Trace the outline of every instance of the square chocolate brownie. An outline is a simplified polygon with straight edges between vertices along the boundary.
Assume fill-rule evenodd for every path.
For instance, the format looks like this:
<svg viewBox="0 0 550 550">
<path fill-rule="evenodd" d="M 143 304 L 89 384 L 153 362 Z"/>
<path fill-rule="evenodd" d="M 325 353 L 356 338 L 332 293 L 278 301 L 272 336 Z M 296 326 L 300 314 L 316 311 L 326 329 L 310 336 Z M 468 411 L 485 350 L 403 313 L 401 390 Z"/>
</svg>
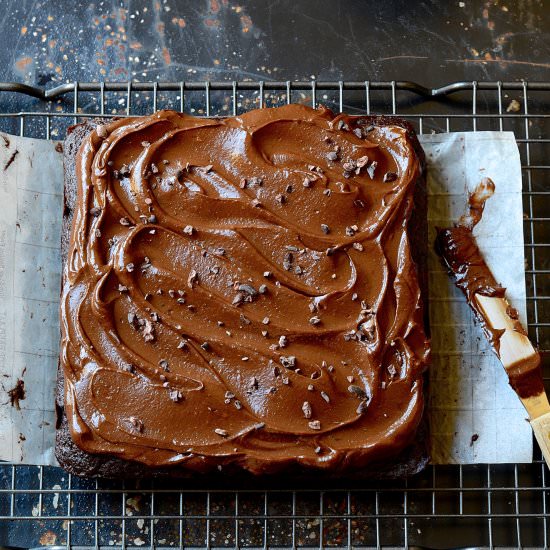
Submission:
<svg viewBox="0 0 550 550">
<path fill-rule="evenodd" d="M 192 474 L 202 472 L 309 475 L 367 477 L 400 477 L 421 470 L 429 459 L 424 411 L 429 344 L 423 304 L 426 276 L 426 204 L 423 153 L 408 122 L 392 117 L 334 115 L 329 109 L 290 105 L 222 119 L 198 118 L 171 111 L 107 122 L 91 121 L 72 127 L 65 143 L 65 205 L 63 239 L 64 266 L 61 299 L 61 351 L 57 403 L 58 407 L 57 458 L 65 469 L 79 475 L 114 477 Z"/>
</svg>

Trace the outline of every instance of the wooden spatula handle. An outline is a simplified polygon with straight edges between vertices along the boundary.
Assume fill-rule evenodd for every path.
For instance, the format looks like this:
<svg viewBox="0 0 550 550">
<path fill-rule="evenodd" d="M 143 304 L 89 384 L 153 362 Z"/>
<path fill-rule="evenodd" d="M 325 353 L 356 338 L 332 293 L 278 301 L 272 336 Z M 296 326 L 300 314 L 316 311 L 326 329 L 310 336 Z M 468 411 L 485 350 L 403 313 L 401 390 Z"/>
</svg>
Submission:
<svg viewBox="0 0 550 550">
<path fill-rule="evenodd" d="M 530 421 L 532 428 L 545 460 L 548 465 L 550 465 L 550 412 L 531 420 Z"/>
</svg>

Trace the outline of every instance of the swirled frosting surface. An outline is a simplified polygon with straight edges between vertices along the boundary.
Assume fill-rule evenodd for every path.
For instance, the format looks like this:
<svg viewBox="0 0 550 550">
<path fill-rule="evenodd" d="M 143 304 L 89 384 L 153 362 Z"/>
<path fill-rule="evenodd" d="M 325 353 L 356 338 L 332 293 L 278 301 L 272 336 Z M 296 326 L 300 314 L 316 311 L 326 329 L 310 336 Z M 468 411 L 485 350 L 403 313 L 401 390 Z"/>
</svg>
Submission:
<svg viewBox="0 0 550 550">
<path fill-rule="evenodd" d="M 89 133 L 77 156 L 78 195 L 62 292 L 62 364 L 64 369 L 66 412 L 73 440 L 85 451 L 116 456 L 154 466 L 183 465 L 202 470 L 231 463 L 256 473 L 273 471 L 289 465 L 338 469 L 361 467 L 393 458 L 414 439 L 423 411 L 423 374 L 429 349 L 423 326 L 420 292 L 407 233 L 414 186 L 422 169 L 405 130 L 398 125 L 367 126 L 364 119 L 294 105 L 258 110 L 227 119 L 200 119 L 169 111 L 111 122 Z"/>
</svg>

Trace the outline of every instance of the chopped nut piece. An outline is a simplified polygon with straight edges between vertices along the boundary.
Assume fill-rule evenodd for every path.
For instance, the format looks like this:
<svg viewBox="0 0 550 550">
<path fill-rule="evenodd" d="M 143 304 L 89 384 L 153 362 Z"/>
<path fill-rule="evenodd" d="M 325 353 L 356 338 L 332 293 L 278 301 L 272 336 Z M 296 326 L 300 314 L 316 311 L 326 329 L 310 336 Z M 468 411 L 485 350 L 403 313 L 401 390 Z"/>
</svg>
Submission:
<svg viewBox="0 0 550 550">
<path fill-rule="evenodd" d="M 145 342 L 149 342 L 154 341 L 155 337 L 154 331 L 154 327 L 151 321 L 145 319 L 144 322 L 143 334 Z"/>
<path fill-rule="evenodd" d="M 384 183 L 388 183 L 396 180 L 398 176 L 397 175 L 395 172 L 391 172 L 389 171 L 384 174 L 383 181 Z"/>
<path fill-rule="evenodd" d="M 189 274 L 187 282 L 189 287 L 192 288 L 193 288 L 194 282 L 195 284 L 198 280 L 198 274 L 196 270 L 191 270 Z"/>
<path fill-rule="evenodd" d="M 280 356 L 279 360 L 283 367 L 290 369 L 294 369 L 296 366 L 296 357 L 294 356 Z"/>
<path fill-rule="evenodd" d="M 133 428 L 135 428 L 138 432 L 142 433 L 144 429 L 144 425 L 142 421 L 137 418 L 133 416 L 129 417 L 129 420 Z"/>
<path fill-rule="evenodd" d="M 214 431 L 217 435 L 218 435 L 225 438 L 226 436 L 227 438 L 229 434 L 226 430 L 219 428 L 214 429 Z"/>
<path fill-rule="evenodd" d="M 253 186 L 262 186 L 263 184 L 263 178 L 255 176 L 252 176 L 248 181 L 249 184 Z"/>
<path fill-rule="evenodd" d="M 253 297 L 257 296 L 258 293 L 255 288 L 248 284 L 239 284 L 236 289 L 240 291 L 241 292 L 243 292 Z"/>
<path fill-rule="evenodd" d="M 96 127 L 96 134 L 102 139 L 107 137 L 108 133 L 106 128 L 105 125 L 100 125 Z"/>
<path fill-rule="evenodd" d="M 348 392 L 352 393 L 352 394 L 361 399 L 365 399 L 367 397 L 366 393 L 362 387 L 352 384 L 348 386 Z"/>
<path fill-rule="evenodd" d="M 367 157 L 366 155 L 361 157 L 356 160 L 356 167 L 360 169 L 367 165 L 369 161 L 368 155 Z"/>
<path fill-rule="evenodd" d="M 376 327 L 375 318 L 371 317 L 364 322 L 359 327 L 361 331 L 368 339 L 372 340 L 374 337 L 376 333 Z"/>
<path fill-rule="evenodd" d="M 173 389 L 169 391 L 169 396 L 172 401 L 177 402 L 181 401 L 183 399 L 183 395 L 181 391 Z"/>
<path fill-rule="evenodd" d="M 367 172 L 370 178 L 373 179 L 374 179 L 375 171 L 378 163 L 376 162 L 378 161 L 372 161 L 372 162 L 367 168 Z"/>
<path fill-rule="evenodd" d="M 302 406 L 302 409 L 304 416 L 306 419 L 310 419 L 312 416 L 312 408 L 309 402 L 305 400 Z"/>
<path fill-rule="evenodd" d="M 320 430 L 321 428 L 321 424 L 319 420 L 309 421 L 308 424 L 309 428 L 313 430 Z"/>
<path fill-rule="evenodd" d="M 232 301 L 232 305 L 239 305 L 243 303 L 244 301 L 244 297 L 243 293 L 237 293 L 233 299 Z"/>
<path fill-rule="evenodd" d="M 164 370 L 168 372 L 169 370 L 169 364 L 167 360 L 165 359 L 161 359 L 159 362 L 159 366 Z"/>
</svg>

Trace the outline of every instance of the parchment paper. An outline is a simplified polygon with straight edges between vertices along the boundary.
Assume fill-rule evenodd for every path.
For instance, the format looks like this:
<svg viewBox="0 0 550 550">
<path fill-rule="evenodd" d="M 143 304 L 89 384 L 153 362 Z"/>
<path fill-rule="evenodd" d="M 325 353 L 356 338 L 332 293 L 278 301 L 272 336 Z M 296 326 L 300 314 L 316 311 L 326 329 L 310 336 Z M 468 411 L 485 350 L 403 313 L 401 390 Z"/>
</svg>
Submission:
<svg viewBox="0 0 550 550">
<path fill-rule="evenodd" d="M 55 426 L 54 394 L 59 338 L 58 311 L 61 261 L 59 249 L 63 186 L 62 159 L 55 143 L 0 134 L 0 459 L 27 464 L 56 464 L 53 452 Z M 462 296 L 453 286 L 432 251 L 429 259 L 430 279 L 430 306 L 433 352 L 430 411 L 433 441 L 433 461 L 437 463 L 530 462 L 532 458 L 531 430 L 520 402 L 508 385 L 503 368 L 492 355 Z M 429 201 L 430 247 L 434 237 L 434 225 L 447 225 L 463 213 L 468 189 L 473 189 L 483 176 L 490 176 L 496 184 L 496 194 L 487 204 L 485 216 L 475 231 L 481 248 L 497 279 L 508 288 L 508 296 L 525 322 L 525 295 L 520 160 L 513 133 L 479 132 L 421 136 L 429 164 Z M 26 396 L 20 403 L 21 410 L 11 406 L 8 391 L 16 386 L 18 380 L 24 380 Z"/>
<path fill-rule="evenodd" d="M 16 137 L 0 134 L 0 458 L 24 464 L 54 464 L 53 445 L 55 428 L 54 391 L 59 345 L 59 321 L 58 317 L 61 267 L 60 246 L 60 231 L 62 215 L 62 191 L 63 185 L 62 156 L 56 149 L 56 142 Z M 20 409 L 11 405 L 8 391 L 15 387 L 19 379 L 23 381 L 26 397 L 19 402 Z"/>
<path fill-rule="evenodd" d="M 468 192 L 473 190 L 484 176 L 490 177 L 496 185 L 496 193 L 486 204 L 482 220 L 474 229 L 477 242 L 497 281 L 507 288 L 507 299 L 518 309 L 522 323 L 526 324 L 526 311 L 521 164 L 513 132 L 466 132 L 420 136 L 428 161 L 430 322 L 432 333 L 432 364 L 430 370 L 430 415 L 432 435 L 432 462 L 437 464 L 466 463 L 532 462 L 532 433 L 530 425 L 525 421 L 527 414 L 510 386 L 504 369 L 490 349 L 461 292 L 455 288 L 434 251 L 435 226 L 449 226 L 464 213 Z"/>
</svg>

